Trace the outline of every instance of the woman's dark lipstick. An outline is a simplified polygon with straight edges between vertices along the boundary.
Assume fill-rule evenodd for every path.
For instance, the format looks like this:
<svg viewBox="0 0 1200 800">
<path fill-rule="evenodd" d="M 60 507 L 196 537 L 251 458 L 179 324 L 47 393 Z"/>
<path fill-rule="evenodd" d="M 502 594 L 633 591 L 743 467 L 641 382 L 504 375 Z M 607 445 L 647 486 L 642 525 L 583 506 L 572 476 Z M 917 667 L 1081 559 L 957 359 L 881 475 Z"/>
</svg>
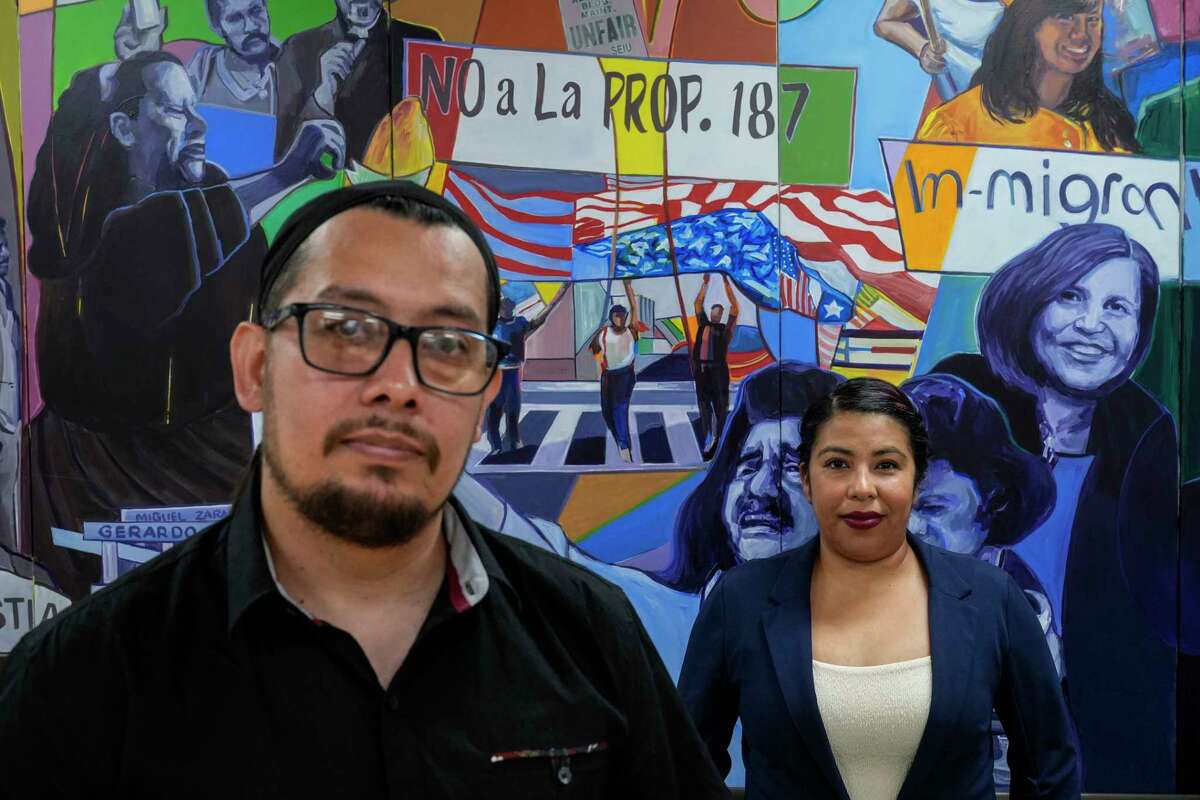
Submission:
<svg viewBox="0 0 1200 800">
<path fill-rule="evenodd" d="M 841 515 L 842 519 L 851 527 L 856 529 L 863 530 L 873 528 L 881 522 L 883 515 L 873 512 L 855 512 L 853 513 Z"/>
</svg>

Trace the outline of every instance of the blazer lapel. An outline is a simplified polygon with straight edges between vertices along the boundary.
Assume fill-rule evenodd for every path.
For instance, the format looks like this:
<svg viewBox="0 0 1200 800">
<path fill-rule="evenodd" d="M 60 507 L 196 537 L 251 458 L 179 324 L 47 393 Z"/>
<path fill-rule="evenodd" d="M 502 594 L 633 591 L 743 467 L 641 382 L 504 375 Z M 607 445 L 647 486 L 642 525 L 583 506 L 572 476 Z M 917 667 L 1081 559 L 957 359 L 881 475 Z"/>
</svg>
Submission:
<svg viewBox="0 0 1200 800">
<path fill-rule="evenodd" d="M 829 785 L 840 800 L 849 800 L 820 716 L 816 698 L 813 677 L 810 604 L 811 575 L 819 541 L 815 539 L 794 551 L 772 590 L 770 606 L 763 612 L 762 621 L 775 672 L 790 715 L 809 753 L 822 770 Z"/>
<path fill-rule="evenodd" d="M 923 563 L 929 582 L 929 618 L 931 645 L 932 697 L 928 720 L 912 764 L 898 796 L 898 800 L 916 799 L 926 795 L 925 789 L 948 739 L 958 733 L 957 720 L 971 681 L 975 661 L 974 654 L 977 611 L 968 598 L 971 592 L 970 586 L 960 577 L 941 551 L 910 536 L 909 542 Z"/>
</svg>

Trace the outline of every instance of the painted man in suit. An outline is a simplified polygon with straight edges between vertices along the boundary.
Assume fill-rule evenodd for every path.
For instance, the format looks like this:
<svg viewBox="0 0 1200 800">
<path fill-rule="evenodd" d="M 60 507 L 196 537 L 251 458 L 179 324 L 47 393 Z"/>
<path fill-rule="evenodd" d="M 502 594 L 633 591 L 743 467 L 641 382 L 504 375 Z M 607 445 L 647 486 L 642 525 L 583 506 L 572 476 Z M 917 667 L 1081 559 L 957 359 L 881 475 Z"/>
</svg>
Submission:
<svg viewBox="0 0 1200 800">
<path fill-rule="evenodd" d="M 280 157 L 304 121 L 320 119 L 336 119 L 345 129 L 348 158 L 361 161 L 377 125 L 389 116 L 391 107 L 402 98 L 393 96 L 389 88 L 404 86 L 404 42 L 408 39 L 441 40 L 440 34 L 433 29 L 388 18 L 381 0 L 336 0 L 336 17 L 322 26 L 298 33 L 287 39 L 277 62 L 279 95 L 276 158 Z"/>
</svg>

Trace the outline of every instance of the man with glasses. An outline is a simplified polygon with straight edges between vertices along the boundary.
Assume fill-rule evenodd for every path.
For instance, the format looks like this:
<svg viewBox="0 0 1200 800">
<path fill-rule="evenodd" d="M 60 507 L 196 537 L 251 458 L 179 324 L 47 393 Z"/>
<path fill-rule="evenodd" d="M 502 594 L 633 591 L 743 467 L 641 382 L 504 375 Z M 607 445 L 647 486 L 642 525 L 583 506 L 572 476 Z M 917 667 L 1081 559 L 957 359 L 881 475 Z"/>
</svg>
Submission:
<svg viewBox="0 0 1200 800">
<path fill-rule="evenodd" d="M 12 796 L 156 796 L 168 785 L 173 797 L 238 796 L 709 798 L 726 793 L 633 609 L 618 590 L 583 569 L 527 544 L 478 527 L 449 496 L 500 383 L 496 368 L 506 346 L 488 335 L 499 313 L 497 265 L 479 230 L 447 201 L 412 184 L 383 181 L 340 190 L 312 200 L 285 225 L 267 257 L 260 304 L 262 324 L 244 322 L 229 346 L 237 397 L 243 409 L 263 414 L 263 439 L 230 517 L 25 636 L 0 679 L 0 747 Z"/>
</svg>

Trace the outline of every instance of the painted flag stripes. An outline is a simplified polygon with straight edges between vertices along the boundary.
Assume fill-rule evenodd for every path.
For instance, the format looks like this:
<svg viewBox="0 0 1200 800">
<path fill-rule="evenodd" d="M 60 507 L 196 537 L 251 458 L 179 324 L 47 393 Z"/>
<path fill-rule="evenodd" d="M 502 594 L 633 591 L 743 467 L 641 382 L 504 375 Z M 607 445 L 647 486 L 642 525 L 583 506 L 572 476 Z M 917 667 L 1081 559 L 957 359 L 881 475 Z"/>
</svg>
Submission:
<svg viewBox="0 0 1200 800">
<path fill-rule="evenodd" d="M 572 227 L 574 219 L 574 196 L 566 193 L 543 192 L 520 194 L 504 194 L 492 189 L 460 170 L 450 168 L 445 184 L 445 196 L 461 209 L 479 225 L 495 255 L 503 277 L 510 280 L 551 279 L 570 279 L 572 264 Z"/>
<path fill-rule="evenodd" d="M 920 343 L 920 333 L 915 331 L 861 330 L 847 330 L 843 331 L 832 360 L 832 366 L 865 369 L 890 370 L 908 372 L 914 363 Z"/>
</svg>

